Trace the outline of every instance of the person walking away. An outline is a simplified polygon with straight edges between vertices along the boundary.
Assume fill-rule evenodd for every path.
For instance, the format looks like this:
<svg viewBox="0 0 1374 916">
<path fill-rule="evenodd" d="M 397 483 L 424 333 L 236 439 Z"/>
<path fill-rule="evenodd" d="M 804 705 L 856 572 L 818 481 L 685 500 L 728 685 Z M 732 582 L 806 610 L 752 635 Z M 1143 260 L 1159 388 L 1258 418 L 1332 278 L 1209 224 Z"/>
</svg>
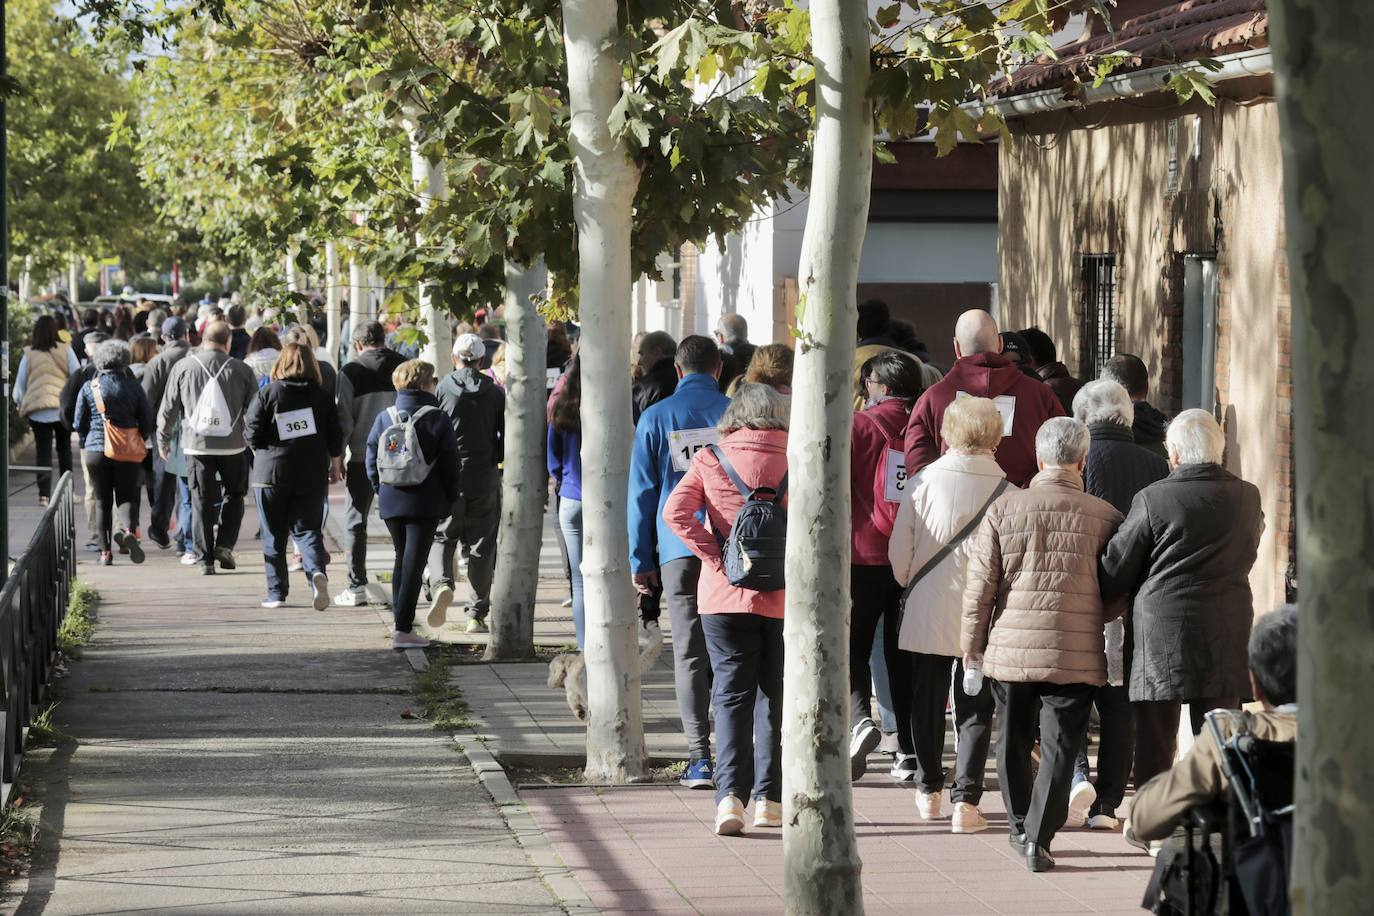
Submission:
<svg viewBox="0 0 1374 916">
<path fill-rule="evenodd" d="M 790 396 L 795 356 L 793 350 L 785 344 L 767 344 L 757 348 L 743 376 L 732 384 L 726 393 L 733 397 L 733 389 L 743 383 L 765 384 L 784 396 Z"/>
<path fill-rule="evenodd" d="M 664 331 L 655 331 L 644 335 L 637 350 L 638 379 L 633 383 L 632 394 L 633 422 L 637 424 L 640 417 L 647 408 L 675 393 L 678 380 L 674 364 L 677 345 L 673 338 Z"/>
<path fill-rule="evenodd" d="M 131 355 L 130 372 L 135 379 L 141 383 L 146 371 L 148 363 L 157 355 L 158 345 L 153 338 L 144 334 L 135 337 L 130 341 Z M 156 449 L 147 449 L 141 464 L 141 483 L 146 492 L 150 513 L 158 501 L 156 487 L 159 479 L 154 475 L 155 467 L 154 456 Z"/>
<path fill-rule="evenodd" d="M 455 558 L 460 547 L 466 562 L 466 575 L 472 595 L 466 611 L 468 633 L 486 633 L 501 511 L 501 477 L 499 467 L 503 457 L 505 393 L 480 367 L 486 351 L 482 339 L 474 334 L 462 334 L 455 341 L 453 353 L 454 370 L 437 386 L 438 405 L 452 426 L 457 443 L 462 484 L 447 519 L 442 522 L 430 553 L 428 566 L 431 602 L 427 623 L 431 630 L 443 626 L 456 583 Z"/>
<path fill-rule="evenodd" d="M 580 568 L 582 557 L 581 431 L 580 426 L 580 357 L 575 353 L 568 370 L 561 379 L 553 399 L 546 443 L 546 465 L 555 487 L 559 528 L 567 551 L 572 597 L 572 609 L 576 641 L 579 649 L 584 649 L 585 630 L 583 580 Z"/>
<path fill-rule="evenodd" d="M 189 353 L 188 326 L 180 317 L 169 317 L 162 322 L 159 331 L 163 343 L 161 349 L 148 364 L 141 380 L 142 386 L 155 416 L 159 413 L 171 369 Z M 159 449 L 153 448 L 154 501 L 151 507 L 147 538 L 164 550 L 171 545 L 170 527 L 172 515 L 181 501 L 179 497 L 184 484 L 175 470 L 168 471 L 168 459 L 163 458 Z M 189 521 L 189 515 L 178 528 L 179 553 L 183 554 Z M 177 467 L 184 467 L 184 456 L 178 456 Z"/>
<path fill-rule="evenodd" d="M 1118 354 L 1106 362 L 1101 373 L 1101 378 L 1117 382 L 1125 388 L 1132 399 L 1134 410 L 1133 435 L 1136 444 L 1156 454 L 1167 461 L 1168 455 L 1165 439 L 1165 430 L 1169 421 L 1167 415 L 1149 403 L 1149 374 L 1144 362 L 1137 356 L 1129 354 Z"/>
<path fill-rule="evenodd" d="M 281 352 L 281 342 L 273 328 L 263 326 L 254 332 L 249 342 L 247 355 L 243 361 L 253 371 L 259 387 L 264 387 L 271 381 L 270 376 L 271 369 Z"/>
<path fill-rule="evenodd" d="M 855 781 L 866 772 L 868 755 L 877 748 L 883 737 L 871 716 L 871 688 L 876 679 L 886 681 L 884 692 L 891 696 L 898 749 L 890 775 L 902 781 L 913 777 L 916 770 L 910 723 L 910 669 L 898 648 L 897 625 L 902 588 L 894 577 L 888 554 L 889 541 L 907 482 L 904 467 L 903 437 L 912 407 L 921 393 L 921 368 L 915 358 L 899 350 L 881 350 L 862 365 L 861 381 L 866 393 L 866 407 L 854 415 L 851 439 L 851 502 L 852 512 L 850 636 L 851 776 Z M 882 628 L 884 666 L 875 672 L 870 663 L 878 630 Z"/>
<path fill-rule="evenodd" d="M 1130 776 L 1135 744 L 1135 721 L 1127 687 L 1131 641 L 1129 634 L 1130 612 L 1122 619 L 1106 624 L 1108 683 L 1098 690 L 1095 700 L 1100 726 L 1097 781 L 1090 781 L 1086 738 L 1079 750 L 1069 804 L 1068 827 L 1088 826 L 1093 829 L 1117 829 L 1116 809 L 1121 805 Z M 1084 471 L 1085 491 L 1113 505 L 1123 516 L 1129 513 L 1135 494 L 1168 475 L 1167 461 L 1134 444 L 1132 431 L 1133 407 L 1127 391 L 1115 382 L 1102 379 L 1085 384 L 1073 398 L 1074 417 L 1087 426 L 1092 441 Z"/>
<path fill-rule="evenodd" d="M 732 584 L 719 534 L 729 544 L 732 530 L 748 498 L 751 511 L 773 506 L 777 524 L 786 498 L 788 399 L 765 385 L 742 383 L 718 423 L 719 443 L 697 451 L 684 477 L 670 494 L 662 514 L 670 529 L 702 563 L 697 602 L 712 670 L 712 709 L 717 733 L 715 833 L 736 836 L 744 831 L 745 799 L 754 799 L 754 827 L 782 826 L 781 723 L 783 679 L 783 618 L 786 591 L 781 587 L 781 554 L 756 561 L 750 573 L 763 565 L 778 578 L 767 590 Z M 703 510 L 711 528 L 701 521 Z"/>
<path fill-rule="evenodd" d="M 1073 377 L 1063 362 L 1059 361 L 1055 344 L 1048 334 L 1039 328 L 1032 326 L 1019 332 L 1028 347 L 1029 366 L 1059 399 L 1066 415 L 1072 415 L 1073 398 L 1085 383 L 1081 380 Z"/>
<path fill-rule="evenodd" d="M 1174 763 L 1182 703 L 1189 705 L 1193 735 L 1200 733 L 1206 712 L 1215 708 L 1237 709 L 1249 690 L 1245 651 L 1254 615 L 1249 578 L 1265 523 L 1258 488 L 1223 468 L 1225 434 L 1210 413 L 1197 409 L 1181 412 L 1168 427 L 1167 440 L 1171 473 L 1143 490 L 1135 497 L 1125 523 L 1106 549 L 1101 562 L 1104 596 L 1130 596 L 1133 644 L 1128 690 L 1136 715 L 1135 785 L 1141 786 Z"/>
<path fill-rule="evenodd" d="M 257 329 L 251 332 L 245 327 L 247 319 L 247 311 L 241 303 L 232 303 L 226 311 L 225 318 L 231 329 L 231 336 L 229 353 L 234 358 L 242 360 L 246 359 L 252 340 L 252 336 Z"/>
<path fill-rule="evenodd" d="M 711 667 L 697 604 L 701 561 L 670 528 L 662 513 L 670 495 L 690 467 L 695 453 L 719 440 L 717 424 L 730 402 L 718 389 L 724 355 L 711 339 L 693 334 L 680 342 L 674 360 L 679 381 L 675 393 L 644 411 L 636 425 L 629 477 L 629 525 L 630 563 L 634 584 L 641 596 L 641 608 L 650 603 L 656 611 L 660 594 L 665 596 L 671 623 L 675 692 L 688 749 L 688 767 L 679 781 L 686 788 L 705 789 L 714 787 L 709 722 Z"/>
<path fill-rule="evenodd" d="M 89 335 L 98 331 L 100 322 L 100 310 L 93 308 L 86 308 L 80 314 L 81 327 L 73 336 L 73 347 L 82 363 L 88 362 L 93 354 L 94 346 L 85 340 Z"/>
<path fill-rule="evenodd" d="M 368 437 L 377 417 L 395 404 L 397 396 L 392 380 L 394 372 L 406 359 L 385 346 L 385 330 L 377 320 L 359 323 L 351 335 L 354 357 L 343 366 L 338 375 L 337 399 L 347 445 L 345 457 L 344 544 L 347 566 L 347 587 L 334 598 L 335 605 L 347 607 L 367 604 L 366 584 L 367 521 L 375 495 L 365 468 Z"/>
<path fill-rule="evenodd" d="M 997 768 L 1014 848 L 1023 855 L 1030 872 L 1053 869 L 1052 842 L 1066 818 L 1075 755 L 1085 734 L 1096 689 L 1107 682 L 1103 624 L 1121 613 L 1119 601 L 1112 610 L 1105 607 L 1098 581 L 1098 557 L 1123 517 L 1108 503 L 1083 492 L 1082 473 L 1091 440 L 1085 425 L 1067 417 L 1046 420 L 1035 437 L 1039 470 L 1026 490 L 1010 492 L 992 504 L 970 541 L 961 635 L 965 667 L 981 662 L 985 676 L 993 680 L 998 712 Z M 1041 755 L 1038 773 L 1032 777 L 1032 755 L 1038 718 Z"/>
<path fill-rule="evenodd" d="M 719 391 L 726 392 L 733 381 L 743 375 L 750 362 L 757 347 L 748 341 L 748 321 L 740 314 L 725 314 L 719 319 L 714 334 L 721 354 L 722 366 L 719 381 Z"/>
<path fill-rule="evenodd" d="M 234 550 L 240 530 L 249 481 L 249 458 L 243 431 L 244 415 L 257 390 L 257 380 L 246 364 L 227 355 L 231 328 L 221 320 L 207 325 L 201 348 L 175 364 L 171 370 L 158 416 L 158 447 L 165 460 L 172 449 L 172 437 L 179 424 L 191 496 L 195 547 L 205 576 L 214 574 L 216 562 L 224 571 L 237 568 Z"/>
<path fill-rule="evenodd" d="M 326 610 L 330 600 L 326 570 L 328 559 L 322 533 L 327 487 L 342 478 L 342 429 L 332 396 L 321 384 L 317 359 L 308 345 L 287 342 L 271 372 L 271 383 L 257 392 L 244 418 L 245 436 L 254 453 L 252 485 L 262 528 L 262 543 L 268 589 L 262 607 L 274 610 L 284 605 L 289 592 L 289 574 L 286 548 L 289 536 L 301 549 L 304 570 L 310 585 L 314 609 Z"/>
<path fill-rule="evenodd" d="M 88 360 L 80 369 L 69 376 L 59 397 L 61 418 L 66 430 L 74 430 L 76 405 L 83 388 L 97 374 L 93 360 Z M 99 552 L 97 533 L 99 508 L 95 487 L 89 476 L 89 469 L 83 460 L 79 464 L 83 476 L 84 492 L 83 498 L 89 540 L 85 546 L 87 550 Z M 97 330 L 86 336 L 85 341 L 92 356 L 98 345 L 110 338 L 102 331 Z"/>
<path fill-rule="evenodd" d="M 13 397 L 21 415 L 28 423 L 34 437 L 37 466 L 41 468 L 37 475 L 39 506 L 47 506 L 51 495 L 52 478 L 50 471 L 55 447 L 60 474 L 72 471 L 71 430 L 63 421 L 61 410 L 61 395 L 68 381 L 80 372 L 80 364 L 72 347 L 58 341 L 56 321 L 49 315 L 40 315 L 34 322 L 29 346 L 22 355 L 14 382 Z"/>
<path fill-rule="evenodd" d="M 380 513 L 393 541 L 394 555 L 391 598 L 394 618 L 393 649 L 424 648 L 430 641 L 413 632 L 414 617 L 428 554 L 439 524 L 460 495 L 460 465 L 456 437 L 434 394 L 437 383 L 432 365 L 419 359 L 403 362 L 392 375 L 397 395 L 393 406 L 377 414 L 366 441 L 366 476 L 377 495 Z"/>
<path fill-rule="evenodd" d="M 910 684 L 894 686 L 909 691 L 910 730 L 915 756 L 916 808 L 923 821 L 951 817 L 951 832 L 964 835 L 984 830 L 989 825 L 980 808 L 992 731 L 994 703 L 991 683 L 976 672 L 968 679 L 960 641 L 963 599 L 967 578 L 971 535 L 995 500 L 1012 489 L 992 454 L 1002 438 L 1003 422 L 994 404 L 983 397 L 956 400 L 943 414 L 941 433 L 950 450 L 909 481 L 908 492 L 899 507 L 888 548 L 893 575 L 904 587 L 905 604 L 896 643 L 908 658 Z M 952 673 L 956 758 L 951 792 L 952 816 L 944 812 L 942 802 L 946 782 L 943 758 Z"/>
<path fill-rule="evenodd" d="M 945 377 L 924 392 L 913 411 L 905 435 L 907 475 L 912 476 L 936 460 L 947 447 L 939 435 L 943 412 L 956 398 L 985 397 L 993 400 L 1004 417 L 1004 437 L 994 456 L 1013 485 L 1024 488 L 1036 474 L 1035 436 L 1045 420 L 1065 414 L 1053 392 L 1043 383 L 1026 376 L 1000 353 L 1002 343 L 996 323 L 985 310 L 964 311 L 956 325 L 954 344 L 957 360 Z"/>
<path fill-rule="evenodd" d="M 129 555 L 132 563 L 141 564 L 145 558 L 137 533 L 142 459 L 146 453 L 145 440 L 153 434 L 155 426 L 151 409 L 140 385 L 128 371 L 131 355 L 128 343 L 110 339 L 101 344 L 94 353 L 95 376 L 82 389 L 76 404 L 75 424 L 83 449 L 82 458 L 96 491 L 99 509 L 97 532 L 101 564 L 107 566 L 113 563 L 112 542 Z M 113 514 L 117 505 L 121 526 L 113 531 Z"/>
</svg>

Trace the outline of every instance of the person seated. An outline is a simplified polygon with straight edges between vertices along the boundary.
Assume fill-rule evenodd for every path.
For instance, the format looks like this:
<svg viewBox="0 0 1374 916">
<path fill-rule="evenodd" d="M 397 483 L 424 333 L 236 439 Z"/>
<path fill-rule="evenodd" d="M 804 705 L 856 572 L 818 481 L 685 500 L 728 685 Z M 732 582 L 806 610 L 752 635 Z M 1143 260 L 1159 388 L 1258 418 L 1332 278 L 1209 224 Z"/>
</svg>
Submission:
<svg viewBox="0 0 1374 916">
<path fill-rule="evenodd" d="M 1128 841 L 1156 841 L 1168 838 L 1181 823 L 1190 809 L 1225 799 L 1229 787 L 1222 771 L 1221 750 L 1209 729 L 1204 729 L 1186 756 L 1137 790 L 1125 830 Z M 1296 741 L 1297 629 L 1297 608 L 1292 605 L 1284 605 L 1255 622 L 1248 644 L 1249 677 L 1253 694 L 1264 710 L 1248 715 L 1249 732 L 1259 739 L 1274 742 Z M 1229 722 L 1223 726 L 1224 738 L 1229 740 L 1236 726 Z"/>
</svg>

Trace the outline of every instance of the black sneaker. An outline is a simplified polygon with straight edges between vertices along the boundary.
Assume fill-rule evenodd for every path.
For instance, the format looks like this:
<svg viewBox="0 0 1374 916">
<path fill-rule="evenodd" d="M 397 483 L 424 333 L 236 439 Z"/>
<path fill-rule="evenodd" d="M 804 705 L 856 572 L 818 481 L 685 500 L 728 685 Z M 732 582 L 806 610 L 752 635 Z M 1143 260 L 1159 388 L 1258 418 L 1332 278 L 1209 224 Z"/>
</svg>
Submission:
<svg viewBox="0 0 1374 916">
<path fill-rule="evenodd" d="M 164 531 L 159 531 L 149 528 L 147 533 L 148 539 L 158 546 L 161 549 L 165 550 L 170 548 L 171 544 L 171 540 L 168 534 Z"/>
<path fill-rule="evenodd" d="M 201 574 L 205 576 L 215 575 L 216 571 L 214 565 L 206 565 L 201 567 Z"/>
<path fill-rule="evenodd" d="M 127 554 L 135 565 L 144 563 L 145 555 L 138 538 L 129 531 L 122 529 L 113 533 L 114 542 L 119 545 L 121 554 Z"/>
<path fill-rule="evenodd" d="M 867 769 L 867 758 L 876 748 L 880 742 L 882 736 L 878 727 L 871 718 L 865 718 L 855 725 L 852 731 L 850 748 L 851 770 L 851 780 L 856 781 L 863 776 Z"/>
<path fill-rule="evenodd" d="M 233 550 L 227 547 L 216 547 L 214 553 L 215 557 L 222 569 L 229 570 L 236 570 L 236 559 Z"/>
</svg>

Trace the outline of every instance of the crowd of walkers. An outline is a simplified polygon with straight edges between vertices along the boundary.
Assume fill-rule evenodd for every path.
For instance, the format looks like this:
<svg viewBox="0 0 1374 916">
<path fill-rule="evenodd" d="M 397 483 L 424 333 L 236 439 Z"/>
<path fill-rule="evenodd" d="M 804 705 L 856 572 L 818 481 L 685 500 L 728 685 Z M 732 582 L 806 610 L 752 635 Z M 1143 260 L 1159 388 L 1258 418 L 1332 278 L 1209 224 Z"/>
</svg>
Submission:
<svg viewBox="0 0 1374 916">
<path fill-rule="evenodd" d="M 1149 403 L 1149 374 L 1140 358 L 1119 353 L 1089 382 L 1073 379 L 1043 331 L 1002 332 L 988 312 L 966 311 L 953 329 L 954 362 L 944 370 L 880 301 L 859 306 L 851 450 L 850 777 L 863 779 L 874 751 L 891 755 L 890 777 L 914 783 L 916 816 L 968 835 L 990 826 L 980 806 L 989 756 L 994 754 L 1012 842 L 1033 872 L 1053 868 L 1052 842 L 1062 828 L 1117 829 L 1129 787 L 1170 813 L 1182 706 L 1196 736 L 1206 711 L 1258 700 L 1289 716 L 1296 697 L 1282 659 L 1296 622 L 1256 632 L 1249 580 L 1264 522 L 1257 489 L 1224 468 L 1225 435 L 1211 413 L 1188 409 L 1169 421 Z M 429 628 L 443 626 L 454 598 L 460 552 L 472 594 L 466 606 L 468 632 L 487 630 L 500 506 L 504 403 L 501 341 L 490 325 L 456 336 L 451 373 L 397 350 L 410 336 L 372 320 L 350 330 L 351 352 L 336 373 L 311 324 L 276 326 L 233 302 L 224 308 L 117 316 L 113 334 L 94 316 L 76 336 L 41 315 L 17 375 L 14 398 L 35 433 L 39 465 L 71 468 L 67 429 L 79 433 L 94 547 L 108 566 L 118 551 L 142 563 L 141 494 L 151 502 L 146 538 L 209 575 L 233 569 L 249 491 L 259 516 L 269 610 L 286 604 L 293 570 L 303 571 L 313 608 L 367 604 L 367 520 L 374 503 L 393 540 L 393 647 L 427 646 L 414 624 L 424 594 Z M 744 319 L 729 315 L 711 337 L 648 333 L 634 340 L 628 374 L 635 423 L 628 496 L 629 563 L 644 623 L 669 610 L 675 690 L 688 757 L 683 786 L 715 790 L 717 833 L 743 833 L 749 804 L 754 827 L 780 826 L 787 449 L 793 351 L 783 344 L 752 345 Z M 579 649 L 584 643 L 580 360 L 561 326 L 548 334 L 547 468 Z M 331 597 L 322 532 L 331 482 L 344 485 L 345 587 Z M 1160 815 L 1125 838 L 1145 848 L 1170 818 Z M 957 754 L 948 778 L 943 757 L 951 713 Z M 1100 725 L 1095 773 L 1089 764 L 1089 723 Z M 38 477 L 40 500 L 50 495 L 48 474 Z"/>
</svg>

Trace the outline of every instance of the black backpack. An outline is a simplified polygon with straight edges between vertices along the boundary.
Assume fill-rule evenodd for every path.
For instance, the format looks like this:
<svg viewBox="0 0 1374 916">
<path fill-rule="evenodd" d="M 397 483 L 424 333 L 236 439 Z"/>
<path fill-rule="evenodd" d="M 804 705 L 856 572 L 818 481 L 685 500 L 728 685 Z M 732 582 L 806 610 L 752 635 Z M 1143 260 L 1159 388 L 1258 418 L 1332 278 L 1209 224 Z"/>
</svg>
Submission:
<svg viewBox="0 0 1374 916">
<path fill-rule="evenodd" d="M 724 571 L 731 586 L 758 591 L 776 591 L 784 588 L 785 551 L 787 520 L 782 503 L 786 490 L 786 473 L 777 487 L 752 489 L 746 485 L 718 446 L 711 444 L 710 449 L 745 501 L 731 528 L 729 536 L 722 543 Z"/>
</svg>

